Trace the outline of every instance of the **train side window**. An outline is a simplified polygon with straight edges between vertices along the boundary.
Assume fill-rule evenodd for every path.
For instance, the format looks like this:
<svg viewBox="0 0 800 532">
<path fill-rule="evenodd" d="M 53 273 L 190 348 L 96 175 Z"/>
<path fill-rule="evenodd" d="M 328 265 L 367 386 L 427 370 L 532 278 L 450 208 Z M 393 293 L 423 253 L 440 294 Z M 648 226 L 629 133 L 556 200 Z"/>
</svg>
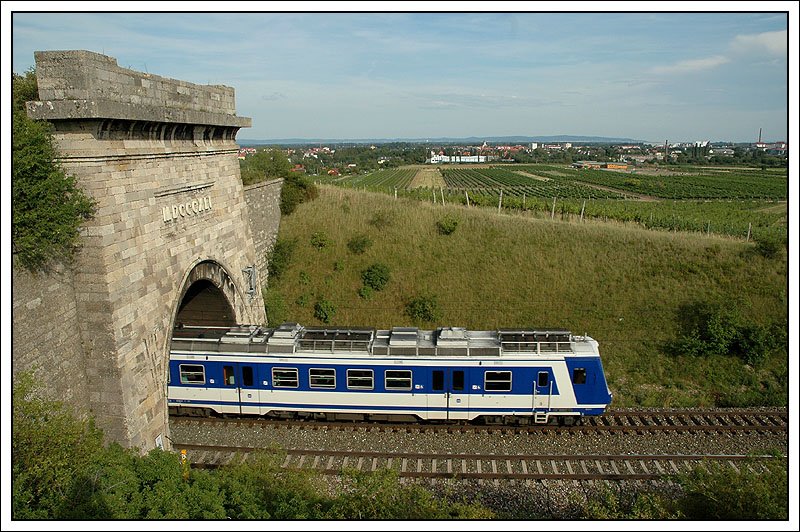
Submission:
<svg viewBox="0 0 800 532">
<path fill-rule="evenodd" d="M 223 380 L 224 384 L 230 386 L 235 386 L 234 366 L 223 366 Z"/>
<path fill-rule="evenodd" d="M 347 369 L 347 385 L 348 389 L 373 389 L 373 370 L 353 369 Z"/>
<path fill-rule="evenodd" d="M 311 388 L 336 388 L 335 369 L 331 368 L 309 368 L 309 382 Z"/>
<path fill-rule="evenodd" d="M 385 389 L 390 390 L 412 390 L 412 374 L 411 370 L 385 370 Z"/>
<path fill-rule="evenodd" d="M 486 371 L 484 379 L 484 391 L 511 391 L 512 375 L 510 371 Z"/>
<path fill-rule="evenodd" d="M 457 371 L 453 371 L 453 391 L 464 391 L 464 371 L 459 370 Z"/>
<path fill-rule="evenodd" d="M 575 368 L 573 371 L 573 384 L 586 384 L 586 368 Z"/>
<path fill-rule="evenodd" d="M 205 373 L 203 365 L 187 365 L 182 364 L 179 366 L 180 378 L 181 384 L 187 384 L 200 385 L 205 384 Z"/>
<path fill-rule="evenodd" d="M 549 376 L 548 372 L 544 371 L 539 371 L 538 376 L 537 383 L 539 387 L 544 387 L 548 385 L 549 380 Z"/>
<path fill-rule="evenodd" d="M 432 387 L 433 391 L 442 391 L 444 388 L 444 371 L 440 370 L 433 370 Z"/>
<path fill-rule="evenodd" d="M 277 388 L 298 388 L 298 370 L 295 368 L 282 368 L 276 367 L 272 369 L 272 376 L 273 386 Z"/>
<path fill-rule="evenodd" d="M 243 366 L 242 368 L 243 386 L 253 386 L 254 380 L 254 374 L 252 366 Z"/>
</svg>

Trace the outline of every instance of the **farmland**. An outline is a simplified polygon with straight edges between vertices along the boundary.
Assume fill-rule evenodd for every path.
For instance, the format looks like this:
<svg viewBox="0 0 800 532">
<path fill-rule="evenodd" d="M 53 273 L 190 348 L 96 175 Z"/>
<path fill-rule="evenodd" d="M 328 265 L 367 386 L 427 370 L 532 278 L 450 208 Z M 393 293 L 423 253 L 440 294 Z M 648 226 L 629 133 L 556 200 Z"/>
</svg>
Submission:
<svg viewBox="0 0 800 532">
<path fill-rule="evenodd" d="M 575 169 L 565 165 L 536 165 L 450 166 L 434 168 L 404 167 L 325 181 L 344 187 L 385 193 L 426 201 L 494 208 L 503 212 L 584 221 L 598 220 L 637 224 L 648 229 L 701 232 L 750 239 L 786 240 L 788 171 L 781 168 L 760 169 L 746 168 L 672 167 L 657 172 L 613 171 L 594 169 Z M 425 171 L 425 180 L 414 177 Z M 427 186 L 438 182 L 444 185 Z"/>
</svg>

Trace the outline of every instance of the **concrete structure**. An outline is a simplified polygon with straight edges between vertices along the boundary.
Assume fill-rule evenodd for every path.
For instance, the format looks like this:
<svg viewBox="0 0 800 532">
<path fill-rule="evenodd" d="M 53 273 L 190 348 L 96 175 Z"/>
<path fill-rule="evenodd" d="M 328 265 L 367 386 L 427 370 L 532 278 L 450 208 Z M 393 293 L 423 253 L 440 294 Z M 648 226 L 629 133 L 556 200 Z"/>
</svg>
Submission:
<svg viewBox="0 0 800 532">
<path fill-rule="evenodd" d="M 274 240 L 280 215 L 278 204 L 282 180 L 256 185 L 245 191 L 240 178 L 236 132 L 252 121 L 236 115 L 233 88 L 217 85 L 203 86 L 120 68 L 113 58 L 86 51 L 36 52 L 35 57 L 40 101 L 28 102 L 29 117 L 52 121 L 63 167 L 97 203 L 96 216 L 83 227 L 82 246 L 74 264 L 45 275 L 14 271 L 14 372 L 32 370 L 51 394 L 92 415 L 111 440 L 146 451 L 156 446 L 169 447 L 166 399 L 168 346 L 175 323 L 220 324 L 267 323 L 260 287 L 266 280 L 265 254 Z M 256 246 L 252 232 L 256 225 L 261 243 Z"/>
</svg>

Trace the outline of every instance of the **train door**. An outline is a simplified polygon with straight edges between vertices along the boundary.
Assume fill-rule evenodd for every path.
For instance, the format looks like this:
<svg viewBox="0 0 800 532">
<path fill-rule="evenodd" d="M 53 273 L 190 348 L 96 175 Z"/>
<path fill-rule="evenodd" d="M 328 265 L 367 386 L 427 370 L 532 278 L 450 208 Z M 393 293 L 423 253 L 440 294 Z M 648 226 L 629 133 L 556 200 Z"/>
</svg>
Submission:
<svg viewBox="0 0 800 532">
<path fill-rule="evenodd" d="M 432 370 L 432 392 L 429 396 L 428 405 L 432 413 L 429 417 L 438 419 L 453 420 L 469 419 L 469 399 L 468 386 L 465 370 L 448 369 Z M 443 416 L 438 414 L 443 410 Z"/>
<path fill-rule="evenodd" d="M 223 375 L 225 389 L 233 393 L 226 394 L 232 396 L 233 400 L 235 413 L 242 414 L 259 414 L 259 397 L 257 388 L 256 374 L 256 367 L 250 364 L 232 363 L 223 366 Z"/>
<path fill-rule="evenodd" d="M 549 372 L 545 370 L 538 370 L 535 375 L 536 377 L 533 383 L 533 411 L 546 412 L 550 410 L 551 406 L 553 387 L 553 381 Z"/>
</svg>

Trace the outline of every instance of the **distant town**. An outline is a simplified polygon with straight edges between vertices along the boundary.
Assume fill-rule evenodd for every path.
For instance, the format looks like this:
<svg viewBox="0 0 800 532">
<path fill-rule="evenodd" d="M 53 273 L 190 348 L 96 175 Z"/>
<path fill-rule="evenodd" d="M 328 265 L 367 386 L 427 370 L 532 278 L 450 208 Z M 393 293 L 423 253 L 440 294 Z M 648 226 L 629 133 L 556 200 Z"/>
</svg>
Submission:
<svg viewBox="0 0 800 532">
<path fill-rule="evenodd" d="M 324 174 L 333 175 L 362 173 L 410 164 L 444 165 L 449 164 L 514 163 L 546 163 L 569 164 L 577 168 L 603 168 L 634 171 L 637 166 L 676 164 L 711 164 L 722 165 L 785 166 L 787 162 L 788 145 L 786 141 L 742 143 L 703 141 L 658 144 L 641 142 L 619 143 L 536 142 L 509 144 L 484 142 L 475 144 L 457 143 L 391 142 L 370 144 L 343 141 L 339 143 L 301 144 L 290 146 L 249 145 L 243 144 L 239 152 L 239 159 L 243 160 L 260 149 L 268 148 L 284 150 L 295 171 L 316 175 Z"/>
</svg>

